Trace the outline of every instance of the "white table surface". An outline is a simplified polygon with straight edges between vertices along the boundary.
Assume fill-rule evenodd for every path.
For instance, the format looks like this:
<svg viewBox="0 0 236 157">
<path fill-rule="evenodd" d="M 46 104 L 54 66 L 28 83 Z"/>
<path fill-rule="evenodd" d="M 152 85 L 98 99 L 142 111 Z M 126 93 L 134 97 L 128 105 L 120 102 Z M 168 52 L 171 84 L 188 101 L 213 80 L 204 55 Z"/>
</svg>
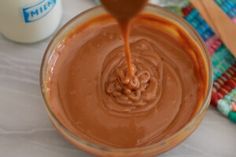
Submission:
<svg viewBox="0 0 236 157">
<path fill-rule="evenodd" d="M 33 45 L 23 45 L 14 43 L 7 40 L 0 36 L 0 157 L 91 157 L 91 156 L 77 149 L 66 141 L 62 137 L 52 126 L 48 118 L 44 107 L 44 103 L 40 92 L 39 81 L 39 74 L 41 59 L 45 49 L 50 39 L 44 41 Z M 185 141 L 174 149 L 160 156 L 162 157 L 236 157 L 236 124 L 232 124 L 213 109 L 210 108 L 204 120 L 196 131 Z M 64 10 L 62 25 L 71 18 L 82 11 L 93 6 L 92 0 L 64 0 L 63 2 Z"/>
</svg>

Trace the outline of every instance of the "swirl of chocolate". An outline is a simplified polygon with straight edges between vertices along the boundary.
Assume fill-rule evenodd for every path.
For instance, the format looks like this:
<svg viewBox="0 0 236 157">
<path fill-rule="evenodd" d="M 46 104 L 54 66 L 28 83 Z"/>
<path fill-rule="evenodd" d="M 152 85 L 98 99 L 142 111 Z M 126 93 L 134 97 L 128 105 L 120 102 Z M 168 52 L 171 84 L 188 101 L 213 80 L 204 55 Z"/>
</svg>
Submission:
<svg viewBox="0 0 236 157">
<path fill-rule="evenodd" d="M 157 52 L 153 52 L 154 50 L 153 45 L 147 41 L 143 39 L 131 44 L 131 48 L 134 53 L 133 58 L 134 75 L 132 78 L 128 77 L 127 65 L 123 56 L 121 55 L 123 50 L 122 47 L 120 47 L 112 51 L 106 58 L 104 64 L 102 79 L 103 83 L 102 82 L 103 89 L 104 105 L 105 109 L 107 109 L 116 114 L 122 114 L 128 116 L 133 116 L 129 113 L 139 114 L 144 113 L 149 110 L 154 108 L 159 100 L 162 94 L 163 76 L 163 63 L 160 57 Z M 154 53 L 156 55 L 150 55 Z"/>
</svg>

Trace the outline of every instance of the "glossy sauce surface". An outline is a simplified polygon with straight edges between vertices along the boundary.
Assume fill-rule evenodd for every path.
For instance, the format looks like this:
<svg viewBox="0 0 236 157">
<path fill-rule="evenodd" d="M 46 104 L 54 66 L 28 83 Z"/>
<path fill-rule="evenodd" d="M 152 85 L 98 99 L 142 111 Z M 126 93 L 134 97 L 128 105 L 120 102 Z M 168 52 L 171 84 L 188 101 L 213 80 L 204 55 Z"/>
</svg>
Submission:
<svg viewBox="0 0 236 157">
<path fill-rule="evenodd" d="M 50 80 L 48 80 L 49 95 L 49 99 L 52 109 L 61 123 L 75 134 L 92 142 L 121 148 L 136 147 L 147 145 L 160 141 L 174 134 L 186 124 L 190 120 L 201 104 L 206 94 L 206 84 L 207 80 L 206 71 L 202 67 L 203 63 L 203 59 L 197 55 L 200 50 L 191 38 L 179 27 L 161 18 L 147 14 L 138 17 L 134 22 L 135 24 L 131 27 L 130 44 L 133 60 L 135 76 L 137 80 L 132 87 L 126 86 L 124 74 L 127 72 L 123 42 L 119 27 L 112 17 L 108 16 L 97 17 L 74 30 L 55 50 L 54 55 L 50 58 L 56 58 L 51 66 Z M 59 113 L 59 108 L 64 111 Z"/>
</svg>

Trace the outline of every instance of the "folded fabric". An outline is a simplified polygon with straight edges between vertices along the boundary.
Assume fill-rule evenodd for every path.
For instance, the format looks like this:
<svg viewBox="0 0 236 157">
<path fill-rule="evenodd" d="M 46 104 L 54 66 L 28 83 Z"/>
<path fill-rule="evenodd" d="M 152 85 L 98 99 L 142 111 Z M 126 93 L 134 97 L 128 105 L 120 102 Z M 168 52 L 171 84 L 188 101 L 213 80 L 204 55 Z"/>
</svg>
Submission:
<svg viewBox="0 0 236 157">
<path fill-rule="evenodd" d="M 217 35 L 213 31 L 210 27 L 195 8 L 190 4 L 189 4 L 182 8 L 182 12 L 183 16 L 196 30 L 205 42 L 211 57 L 213 68 L 213 77 L 214 81 L 212 94 L 211 105 L 217 108 L 224 116 L 228 117 L 231 121 L 236 123 L 236 60 L 235 58 Z M 216 2 L 229 17 L 234 21 L 236 16 L 236 1 L 222 0 L 216 0 Z"/>
</svg>

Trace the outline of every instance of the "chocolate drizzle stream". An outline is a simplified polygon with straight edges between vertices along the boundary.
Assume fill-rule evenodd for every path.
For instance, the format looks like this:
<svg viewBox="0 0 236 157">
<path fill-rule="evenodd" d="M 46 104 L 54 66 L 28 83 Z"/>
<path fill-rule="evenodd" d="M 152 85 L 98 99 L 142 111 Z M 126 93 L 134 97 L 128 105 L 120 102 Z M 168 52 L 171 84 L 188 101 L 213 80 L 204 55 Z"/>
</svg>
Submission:
<svg viewBox="0 0 236 157">
<path fill-rule="evenodd" d="M 106 84 L 106 93 L 112 96 L 116 102 L 116 103 L 121 105 L 125 105 L 124 111 L 129 112 L 137 109 L 135 108 L 147 105 L 147 101 L 154 99 L 156 95 L 155 93 L 157 89 L 157 80 L 151 76 L 150 71 L 143 69 L 133 61 L 130 46 L 129 40 L 130 30 L 130 26 L 134 17 L 141 12 L 148 0 L 100 0 L 104 6 L 117 21 L 120 27 L 121 33 L 123 37 L 124 43 L 124 51 L 126 62 L 119 66 L 115 68 L 109 76 L 108 81 Z M 147 89 L 148 93 L 146 91 Z"/>
</svg>

